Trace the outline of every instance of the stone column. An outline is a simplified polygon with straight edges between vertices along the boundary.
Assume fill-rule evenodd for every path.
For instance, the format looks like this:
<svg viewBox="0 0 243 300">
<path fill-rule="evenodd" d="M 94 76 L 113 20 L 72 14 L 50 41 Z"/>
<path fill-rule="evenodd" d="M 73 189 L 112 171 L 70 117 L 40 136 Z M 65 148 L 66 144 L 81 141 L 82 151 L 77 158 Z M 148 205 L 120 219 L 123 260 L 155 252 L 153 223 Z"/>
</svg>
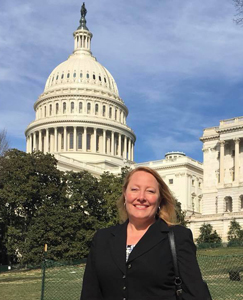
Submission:
<svg viewBox="0 0 243 300">
<path fill-rule="evenodd" d="M 49 129 L 46 129 L 46 147 L 45 152 L 49 152 Z"/>
<path fill-rule="evenodd" d="M 37 149 L 36 136 L 36 132 L 34 132 L 33 137 L 33 150 L 36 151 Z"/>
<path fill-rule="evenodd" d="M 33 151 L 33 141 L 32 134 L 30 134 L 30 145 L 29 152 L 32 153 Z"/>
<path fill-rule="evenodd" d="M 118 156 L 121 157 L 121 135 L 119 132 L 118 137 Z"/>
<path fill-rule="evenodd" d="M 240 139 L 238 138 L 236 138 L 234 139 L 235 143 L 235 167 L 234 180 L 235 182 L 239 182 L 239 149 Z"/>
<path fill-rule="evenodd" d="M 77 149 L 77 128 L 75 125 L 73 128 L 73 149 L 76 153 Z"/>
<path fill-rule="evenodd" d="M 127 159 L 127 138 L 128 137 L 124 136 L 124 147 L 123 158 L 126 159 Z"/>
<path fill-rule="evenodd" d="M 111 155 L 114 156 L 114 133 L 112 130 L 111 135 Z"/>
<path fill-rule="evenodd" d="M 128 160 L 131 160 L 131 140 L 129 137 L 128 150 Z"/>
<path fill-rule="evenodd" d="M 225 141 L 220 141 L 220 184 L 224 184 L 224 149 Z"/>
<path fill-rule="evenodd" d="M 58 147 L 57 132 L 57 127 L 55 127 L 54 130 L 54 151 L 57 152 L 58 152 Z"/>
<path fill-rule="evenodd" d="M 93 150 L 92 152 L 96 153 L 97 147 L 97 130 L 98 129 L 94 128 L 94 136 L 93 147 L 92 151 Z"/>
<path fill-rule="evenodd" d="M 42 130 L 40 130 L 39 133 L 39 150 L 42 151 Z"/>
<path fill-rule="evenodd" d="M 67 151 L 67 128 L 65 125 L 64 130 L 64 138 L 63 136 L 64 140 L 64 151 Z"/>
<path fill-rule="evenodd" d="M 83 151 L 85 151 L 86 153 L 87 149 L 87 127 L 84 127 L 83 142 Z"/>
<path fill-rule="evenodd" d="M 106 131 L 107 130 L 103 129 L 103 154 L 106 154 Z"/>
<path fill-rule="evenodd" d="M 131 160 L 134 161 L 134 143 L 132 143 L 131 146 L 132 147 L 131 152 Z"/>
</svg>

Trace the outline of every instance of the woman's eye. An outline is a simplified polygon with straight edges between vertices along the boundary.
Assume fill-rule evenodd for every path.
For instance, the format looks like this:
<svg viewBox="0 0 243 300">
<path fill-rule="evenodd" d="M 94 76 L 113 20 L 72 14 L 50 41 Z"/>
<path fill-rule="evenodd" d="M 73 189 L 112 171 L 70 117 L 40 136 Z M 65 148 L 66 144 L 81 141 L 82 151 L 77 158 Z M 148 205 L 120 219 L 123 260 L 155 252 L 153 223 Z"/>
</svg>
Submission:
<svg viewBox="0 0 243 300">
<path fill-rule="evenodd" d="M 153 190 L 148 190 L 149 193 L 155 193 L 155 191 Z"/>
<path fill-rule="evenodd" d="M 137 191 L 139 189 L 135 188 L 131 188 L 131 191 Z"/>
</svg>

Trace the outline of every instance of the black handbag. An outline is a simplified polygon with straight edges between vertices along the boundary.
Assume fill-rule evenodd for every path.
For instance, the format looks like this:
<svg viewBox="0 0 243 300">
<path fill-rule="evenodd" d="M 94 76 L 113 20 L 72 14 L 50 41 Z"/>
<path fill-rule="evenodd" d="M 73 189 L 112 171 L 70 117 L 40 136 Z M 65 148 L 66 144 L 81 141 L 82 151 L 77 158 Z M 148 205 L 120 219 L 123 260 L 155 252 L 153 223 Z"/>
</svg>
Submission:
<svg viewBox="0 0 243 300">
<path fill-rule="evenodd" d="M 183 300 L 183 299 L 182 281 L 179 274 L 178 262 L 177 259 L 176 247 L 174 233 L 172 225 L 168 234 L 170 247 L 171 249 L 173 263 L 175 276 L 175 280 L 174 282 L 176 290 L 176 295 L 178 300 Z M 204 280 L 203 283 L 205 287 L 205 300 L 212 300 L 212 298 L 207 284 Z"/>
</svg>

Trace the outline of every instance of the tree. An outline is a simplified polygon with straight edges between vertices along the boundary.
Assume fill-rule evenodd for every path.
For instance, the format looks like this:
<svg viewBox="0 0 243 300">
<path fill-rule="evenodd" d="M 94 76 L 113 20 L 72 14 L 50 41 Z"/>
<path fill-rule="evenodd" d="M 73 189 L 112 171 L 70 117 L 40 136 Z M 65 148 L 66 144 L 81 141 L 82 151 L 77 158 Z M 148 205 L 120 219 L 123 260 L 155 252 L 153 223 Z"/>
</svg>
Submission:
<svg viewBox="0 0 243 300">
<path fill-rule="evenodd" d="M 57 160 L 50 154 L 45 155 L 41 152 L 35 152 L 30 154 L 14 149 L 6 151 L 4 156 L 0 157 L 0 211 L 3 227 L 2 229 L 3 241 L 8 253 L 8 263 L 14 263 L 18 259 L 23 262 L 27 262 L 26 258 L 30 255 L 32 250 L 34 251 L 35 247 L 40 247 L 41 240 L 38 245 L 31 244 L 31 248 L 26 247 L 27 244 L 29 231 L 39 217 L 41 217 L 40 212 L 44 211 L 48 212 L 52 207 L 56 207 L 65 194 L 65 183 L 62 179 L 62 174 L 56 167 Z M 40 228 L 45 232 L 45 227 Z"/>
<path fill-rule="evenodd" d="M 176 214 L 177 222 L 181 225 L 186 227 L 188 223 L 189 222 L 185 220 L 186 214 L 186 212 L 182 210 L 181 205 L 181 203 L 176 199 L 175 198 L 176 206 Z"/>
<path fill-rule="evenodd" d="M 236 10 L 237 14 L 236 12 L 236 19 L 233 20 L 235 21 L 237 25 L 243 25 L 243 0 L 233 0 Z"/>
<path fill-rule="evenodd" d="M 3 156 L 6 151 L 7 151 L 9 147 L 9 143 L 8 143 L 6 130 L 5 129 L 1 131 L 0 132 L 0 156 Z"/>
<path fill-rule="evenodd" d="M 213 228 L 211 224 L 205 224 L 205 223 L 198 229 L 200 230 L 200 234 L 196 241 L 199 248 L 213 248 L 218 247 L 222 245 L 222 241 L 220 236 L 217 233 L 215 229 L 213 232 Z"/>
<path fill-rule="evenodd" d="M 242 246 L 243 244 L 243 230 L 242 230 L 240 225 L 234 218 L 230 223 L 230 225 L 228 233 L 228 242 L 229 240 L 228 246 Z"/>
</svg>

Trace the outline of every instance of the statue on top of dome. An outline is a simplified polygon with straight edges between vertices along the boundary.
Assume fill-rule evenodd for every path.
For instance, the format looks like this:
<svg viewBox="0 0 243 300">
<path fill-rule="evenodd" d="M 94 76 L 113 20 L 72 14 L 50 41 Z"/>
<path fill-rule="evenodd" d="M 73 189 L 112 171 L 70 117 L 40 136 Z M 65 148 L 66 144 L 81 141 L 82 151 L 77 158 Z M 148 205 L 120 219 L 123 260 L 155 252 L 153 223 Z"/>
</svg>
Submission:
<svg viewBox="0 0 243 300">
<path fill-rule="evenodd" d="M 81 9 L 81 16 L 84 17 L 85 17 L 87 13 L 87 9 L 85 7 L 85 2 L 83 2 Z"/>
<path fill-rule="evenodd" d="M 81 12 L 80 26 L 77 28 L 78 30 L 81 29 L 88 30 L 87 26 L 86 25 L 86 21 L 85 17 L 87 13 L 87 10 L 85 6 L 85 2 L 82 3 L 84 4 L 82 4 L 80 12 Z"/>
</svg>

